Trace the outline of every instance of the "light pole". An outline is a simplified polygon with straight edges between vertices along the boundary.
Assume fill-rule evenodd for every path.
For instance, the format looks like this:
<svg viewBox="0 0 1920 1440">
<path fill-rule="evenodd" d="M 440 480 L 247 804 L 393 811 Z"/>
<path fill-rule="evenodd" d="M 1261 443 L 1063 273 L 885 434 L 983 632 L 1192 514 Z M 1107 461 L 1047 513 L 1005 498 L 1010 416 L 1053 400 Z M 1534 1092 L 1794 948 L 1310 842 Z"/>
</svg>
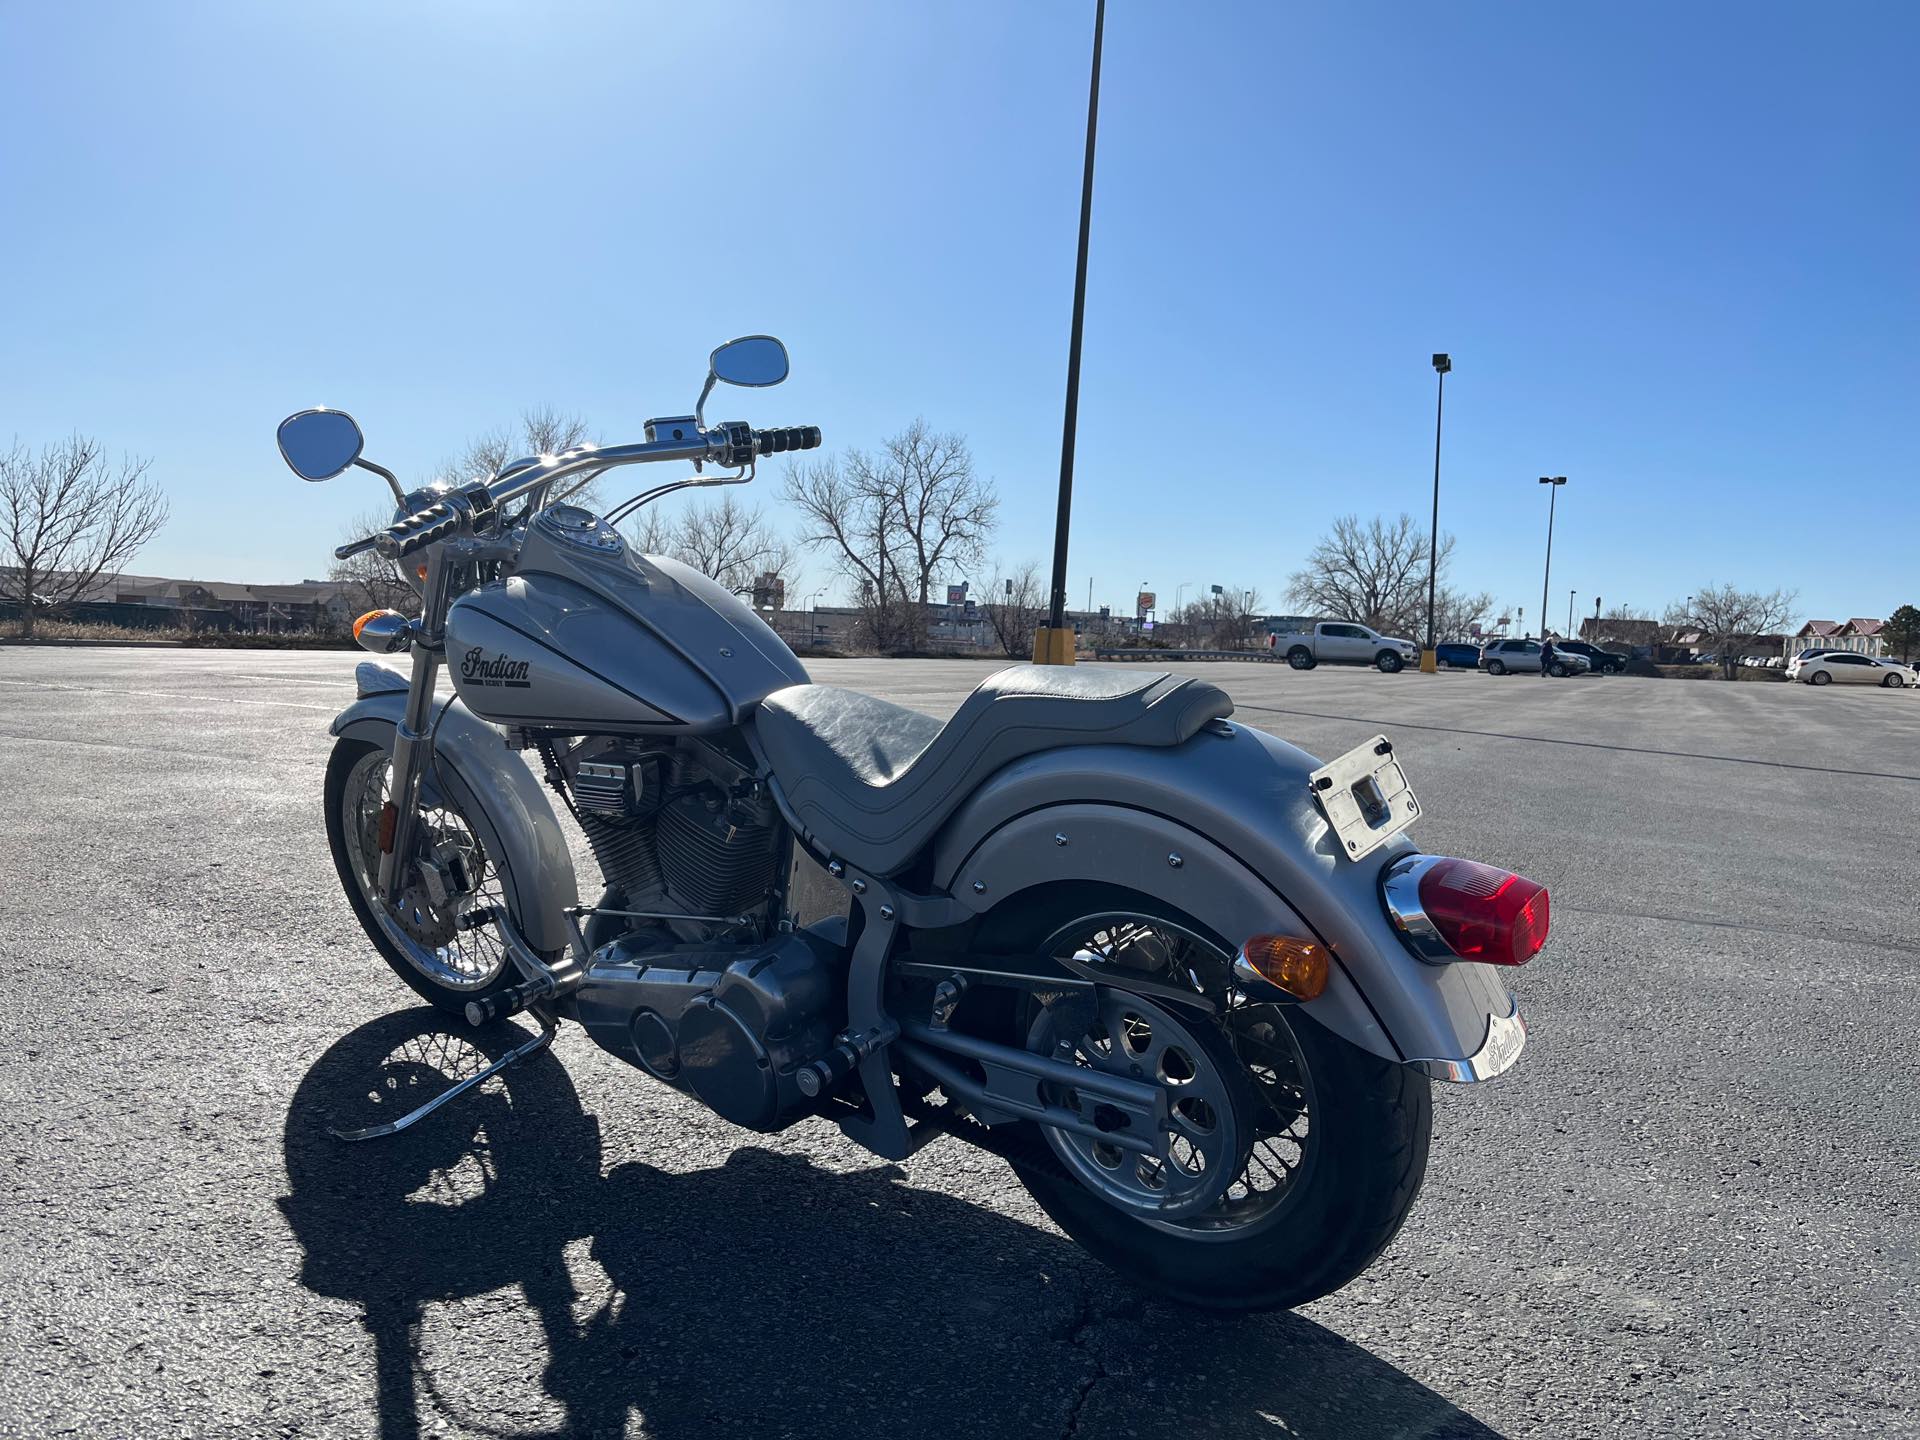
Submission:
<svg viewBox="0 0 1920 1440">
<path fill-rule="evenodd" d="M 1452 369 L 1450 355 L 1443 353 L 1433 353 L 1431 362 L 1437 375 L 1436 431 L 1432 511 L 1429 552 L 1429 594 L 1428 598 L 1426 643 L 1422 653 L 1421 671 L 1431 673 L 1438 670 L 1435 656 L 1435 619 L 1437 576 L 1437 523 L 1440 473 L 1441 433 L 1444 399 L 1444 378 Z"/>
<path fill-rule="evenodd" d="M 1096 146 L 1097 121 L 1105 0 L 1096 0 L 1074 294 L 1070 335 L 1054 551 L 1050 585 L 1048 624 L 1036 633 L 1034 663 L 1073 664 L 1074 634 L 1065 622 L 1068 546 L 1087 271 Z"/>
<path fill-rule="evenodd" d="M 1572 637 L 1574 603 L 1576 592 L 1570 588 L 1569 595 L 1568 622 L 1566 635 L 1568 639 Z"/>
<path fill-rule="evenodd" d="M 1555 507 L 1557 502 L 1557 489 L 1567 484 L 1567 476 L 1552 477 L 1540 476 L 1539 483 L 1550 487 L 1550 505 L 1549 528 L 1547 534 L 1546 556 L 1540 617 L 1543 642 L 1546 637 L 1545 623 L 1547 612 L 1550 578 L 1552 537 Z"/>
</svg>

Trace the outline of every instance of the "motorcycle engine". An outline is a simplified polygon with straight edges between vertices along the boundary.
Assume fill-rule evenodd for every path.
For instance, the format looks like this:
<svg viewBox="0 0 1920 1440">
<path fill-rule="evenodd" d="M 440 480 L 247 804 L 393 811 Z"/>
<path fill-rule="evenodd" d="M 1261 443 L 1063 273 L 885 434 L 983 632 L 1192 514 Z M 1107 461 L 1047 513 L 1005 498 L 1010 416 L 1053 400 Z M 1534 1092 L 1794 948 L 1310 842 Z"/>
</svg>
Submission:
<svg viewBox="0 0 1920 1440">
<path fill-rule="evenodd" d="M 814 1107 L 797 1086 L 796 1071 L 827 1051 L 843 1016 L 836 978 L 843 963 L 842 950 L 827 937 L 801 929 L 752 946 L 665 945 L 666 931 L 637 931 L 597 950 L 575 997 L 576 1015 L 598 1044 L 666 1082 L 691 1093 L 732 1123 L 762 1131 L 776 1130 Z"/>
<path fill-rule="evenodd" d="M 667 910 L 710 916 L 751 915 L 768 900 L 777 878 L 781 851 L 779 818 L 770 798 L 754 787 L 741 794 L 739 786 L 703 763 L 698 755 L 672 745 L 602 738 L 587 741 L 567 756 L 568 778 L 583 829 L 608 888 L 622 898 L 625 908 Z"/>
</svg>

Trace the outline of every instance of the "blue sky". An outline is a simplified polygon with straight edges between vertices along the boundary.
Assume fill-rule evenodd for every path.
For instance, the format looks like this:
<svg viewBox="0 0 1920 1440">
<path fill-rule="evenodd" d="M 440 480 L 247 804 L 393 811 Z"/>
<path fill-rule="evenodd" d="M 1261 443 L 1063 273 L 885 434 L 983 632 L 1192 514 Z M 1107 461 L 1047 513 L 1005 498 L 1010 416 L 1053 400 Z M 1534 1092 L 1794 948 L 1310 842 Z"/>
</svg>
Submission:
<svg viewBox="0 0 1920 1440">
<path fill-rule="evenodd" d="M 690 407 L 711 345 L 764 329 L 789 341 L 795 376 L 782 390 L 734 393 L 720 411 L 765 423 L 820 423 L 830 445 L 871 444 L 916 415 L 965 434 L 1003 497 L 1002 557 L 1043 559 L 1050 553 L 1091 4 L 39 4 L 0 9 L 1 431 L 37 445 L 78 428 L 153 460 L 175 515 L 138 570 L 254 581 L 318 575 L 343 523 L 383 493 L 371 476 L 306 487 L 280 467 L 272 427 L 292 408 L 328 402 L 360 416 L 372 456 L 414 480 L 472 435 L 542 401 L 585 413 L 603 440 L 637 439 L 643 418 Z M 1441 523 L 1460 537 L 1455 580 L 1538 612 L 1545 501 L 1535 476 L 1563 473 L 1553 592 L 1657 607 L 1712 580 L 1799 589 L 1803 616 L 1879 615 L 1920 598 L 1920 173 L 1920 10 L 1908 4 L 1155 5 L 1117 0 L 1109 11 L 1070 596 L 1124 605 L 1135 585 L 1253 584 L 1280 610 L 1286 576 L 1336 514 L 1428 512 L 1435 350 L 1451 351 Z"/>
</svg>

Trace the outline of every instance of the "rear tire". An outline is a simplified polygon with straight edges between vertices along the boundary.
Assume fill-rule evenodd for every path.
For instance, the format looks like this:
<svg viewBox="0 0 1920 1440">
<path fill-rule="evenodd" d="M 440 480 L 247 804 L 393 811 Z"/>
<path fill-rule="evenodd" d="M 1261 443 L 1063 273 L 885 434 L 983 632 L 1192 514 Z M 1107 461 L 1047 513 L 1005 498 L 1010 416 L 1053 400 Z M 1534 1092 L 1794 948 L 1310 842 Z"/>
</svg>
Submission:
<svg viewBox="0 0 1920 1440">
<path fill-rule="evenodd" d="M 1224 1311 L 1255 1311 L 1299 1306 L 1341 1288 L 1369 1265 L 1395 1236 L 1418 1195 L 1425 1172 L 1432 1126 L 1430 1081 L 1423 1073 L 1365 1052 L 1308 1017 L 1298 1006 L 1244 1005 L 1218 1019 L 1182 1007 L 1180 1021 L 1205 1039 L 1205 1048 L 1245 1065 L 1246 1102 L 1262 1144 L 1230 1194 L 1246 1193 L 1186 1221 L 1141 1219 L 1101 1196 L 1057 1161 L 1041 1126 L 1022 1123 L 1016 1151 L 1035 1158 L 1013 1163 L 1020 1181 L 1051 1218 L 1089 1253 L 1132 1281 L 1177 1302 Z M 1230 959 L 1230 948 L 1203 927 L 1148 899 L 1100 887 L 1096 905 L 1066 900 L 1028 908 L 1013 924 L 989 925 L 997 944 L 1075 946 L 1063 925 L 1082 936 L 1107 923 L 1155 925 L 1157 915 L 1190 946 L 1168 970 L 1213 975 Z"/>
<path fill-rule="evenodd" d="M 1826 671 L 1817 671 L 1809 677 L 1809 683 L 1815 686 L 1822 686 L 1832 683 L 1832 675 Z"/>
<path fill-rule="evenodd" d="M 1375 664 L 1381 673 L 1391 674 L 1400 671 L 1403 667 L 1403 662 L 1399 655 L 1392 652 L 1382 651 L 1376 658 Z"/>
<path fill-rule="evenodd" d="M 1495 676 L 1504 676 L 1507 672 L 1507 668 L 1504 663 L 1498 660 L 1488 662 L 1487 669 L 1489 674 Z"/>
<path fill-rule="evenodd" d="M 1303 671 L 1313 669 L 1317 661 L 1311 651 L 1303 646 L 1296 646 L 1288 652 L 1287 661 L 1293 669 Z"/>
</svg>

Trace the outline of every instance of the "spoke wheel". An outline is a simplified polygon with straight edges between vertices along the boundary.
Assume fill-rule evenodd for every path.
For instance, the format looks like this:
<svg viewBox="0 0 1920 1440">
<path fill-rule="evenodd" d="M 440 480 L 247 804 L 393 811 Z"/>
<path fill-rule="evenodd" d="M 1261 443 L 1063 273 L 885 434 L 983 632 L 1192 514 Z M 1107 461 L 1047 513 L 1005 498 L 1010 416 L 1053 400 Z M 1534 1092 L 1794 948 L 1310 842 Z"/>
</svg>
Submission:
<svg viewBox="0 0 1920 1440">
<path fill-rule="evenodd" d="M 1196 1240 L 1240 1238 L 1277 1223 L 1313 1161 L 1312 1078 L 1282 1006 L 1251 1003 L 1231 985 L 1230 957 L 1216 943 L 1170 922 L 1142 916 L 1113 915 L 1075 922 L 1055 934 L 1048 949 L 1113 974 L 1112 986 L 1097 990 L 1092 1020 L 1079 1035 L 1063 1035 L 1044 1009 L 1034 1018 L 1028 1046 L 1092 1068 L 1159 1082 L 1169 1090 L 1169 1163 L 1051 1127 L 1040 1127 L 1051 1148 L 1073 1174 L 1103 1199 L 1155 1228 Z M 1191 989 L 1222 1007 L 1218 1016 L 1171 1008 L 1126 991 L 1128 975 Z"/>
<path fill-rule="evenodd" d="M 459 920 L 474 909 L 491 907 L 504 914 L 506 902 L 498 871 L 469 824 L 458 812 L 442 805 L 422 808 L 417 815 L 413 855 L 407 861 L 402 891 L 392 905 L 377 894 L 379 821 L 390 794 L 391 759 L 386 751 L 371 747 L 348 771 L 341 793 L 339 819 L 348 865 L 367 909 L 390 944 L 411 967 L 435 986 L 457 992 L 478 992 L 500 981 L 509 964 L 501 939 L 489 924 L 463 930 Z"/>
</svg>

